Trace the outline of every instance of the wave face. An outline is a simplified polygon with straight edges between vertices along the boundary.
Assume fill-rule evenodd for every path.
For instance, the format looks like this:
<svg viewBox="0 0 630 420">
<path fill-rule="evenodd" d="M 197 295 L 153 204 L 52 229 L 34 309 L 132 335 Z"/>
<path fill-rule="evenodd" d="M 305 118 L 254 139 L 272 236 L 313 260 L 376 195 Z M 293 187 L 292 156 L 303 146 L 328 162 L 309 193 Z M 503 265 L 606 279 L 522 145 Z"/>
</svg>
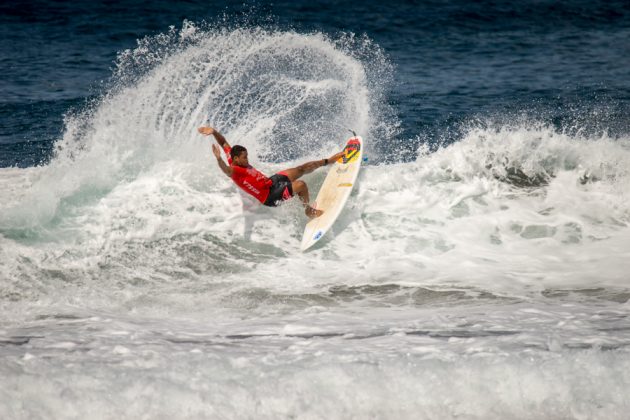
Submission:
<svg viewBox="0 0 630 420">
<path fill-rule="evenodd" d="M 108 91 L 81 111 L 68 115 L 53 159 L 44 167 L 0 171 L 0 333 L 1 373 L 5 382 L 0 413 L 37 415 L 58 398 L 76 401 L 72 413 L 101 412 L 104 418 L 164 413 L 217 416 L 239 410 L 246 417 L 304 416 L 334 418 L 391 416 L 395 412 L 403 418 L 497 417 L 557 417 L 620 418 L 629 406 L 624 391 L 630 384 L 627 274 L 630 267 L 630 137 L 561 130 L 534 119 L 467 124 L 457 141 L 434 150 L 422 147 L 409 159 L 392 139 L 400 123 L 384 99 L 393 68 L 380 49 L 368 39 L 245 28 L 208 30 L 186 23 L 183 28 L 140 41 L 137 49 L 121 53 Z M 305 220 L 295 199 L 276 209 L 254 207 L 219 171 L 210 152 L 210 141 L 195 132 L 207 120 L 231 141 L 248 147 L 252 164 L 267 174 L 333 153 L 343 143 L 348 126 L 365 137 L 370 160 L 362 170 L 358 185 L 330 236 L 308 254 L 298 252 Z M 41 405 L 17 406 L 21 395 L 44 395 Z M 304 178 L 315 192 L 326 174 L 321 170 Z M 107 398 L 130 403 L 123 412 Z M 155 396 L 178 395 L 174 401 Z"/>
</svg>

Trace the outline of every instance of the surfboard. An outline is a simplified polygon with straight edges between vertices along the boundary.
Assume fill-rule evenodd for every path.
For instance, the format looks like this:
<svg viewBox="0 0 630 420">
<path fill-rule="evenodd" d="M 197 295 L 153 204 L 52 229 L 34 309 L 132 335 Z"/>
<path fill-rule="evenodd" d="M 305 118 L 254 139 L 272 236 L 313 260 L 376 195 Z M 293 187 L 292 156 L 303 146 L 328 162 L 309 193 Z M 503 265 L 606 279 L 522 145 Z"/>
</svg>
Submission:
<svg viewBox="0 0 630 420">
<path fill-rule="evenodd" d="M 300 250 L 306 251 L 320 240 L 331 228 L 343 209 L 349 197 L 358 175 L 362 160 L 363 150 L 363 141 L 361 137 L 355 135 L 348 139 L 344 148 L 344 155 L 332 165 L 318 193 L 316 200 L 316 208 L 325 211 L 322 215 L 309 221 L 305 227 Z"/>
</svg>

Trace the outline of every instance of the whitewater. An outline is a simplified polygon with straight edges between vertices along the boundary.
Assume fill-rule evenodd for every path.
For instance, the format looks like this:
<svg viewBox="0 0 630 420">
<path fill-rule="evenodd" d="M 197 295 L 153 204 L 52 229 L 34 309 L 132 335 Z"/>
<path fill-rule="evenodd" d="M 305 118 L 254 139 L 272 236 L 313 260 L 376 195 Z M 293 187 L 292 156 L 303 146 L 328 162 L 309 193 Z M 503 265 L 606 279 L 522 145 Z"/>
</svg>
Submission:
<svg viewBox="0 0 630 420">
<path fill-rule="evenodd" d="M 630 409 L 630 287 L 630 134 L 593 133 L 576 127 L 559 128 L 530 116 L 469 121 L 457 141 L 435 146 L 423 144 L 410 156 L 396 140 L 400 122 L 385 96 L 393 68 L 383 51 L 367 38 L 251 28 L 207 29 L 186 22 L 182 28 L 141 40 L 136 49 L 120 53 L 110 83 L 102 95 L 65 116 L 65 128 L 50 162 L 38 167 L 0 169 L 0 418 L 541 418 L 622 419 Z M 247 146 L 252 164 L 267 174 L 336 152 L 352 129 L 365 138 L 368 157 L 349 202 L 330 234 L 310 252 L 298 251 L 306 219 L 295 199 L 275 209 L 260 207 L 243 196 L 215 164 L 210 140 L 195 131 L 203 123 L 217 127 L 231 143 Z M 314 192 L 324 180 L 325 170 L 304 178 Z"/>
</svg>

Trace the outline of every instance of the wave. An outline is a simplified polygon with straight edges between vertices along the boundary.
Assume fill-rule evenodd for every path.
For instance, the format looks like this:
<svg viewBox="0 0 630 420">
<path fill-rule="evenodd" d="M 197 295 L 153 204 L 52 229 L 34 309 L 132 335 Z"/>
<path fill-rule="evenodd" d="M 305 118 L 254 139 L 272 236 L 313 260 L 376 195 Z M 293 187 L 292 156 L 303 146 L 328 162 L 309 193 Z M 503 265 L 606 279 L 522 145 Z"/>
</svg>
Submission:
<svg viewBox="0 0 630 420">
<path fill-rule="evenodd" d="M 630 138 L 571 134 L 532 120 L 498 124 L 470 124 L 457 142 L 434 150 L 423 144 L 414 160 L 386 164 L 377 151 L 395 155 L 398 121 L 383 99 L 392 68 L 383 53 L 371 41 L 348 36 L 333 40 L 323 35 L 255 29 L 204 30 L 186 23 L 182 29 L 141 41 L 137 49 L 121 53 L 111 88 L 89 107 L 66 116 L 66 129 L 51 163 L 43 167 L 0 170 L 0 226 L 2 297 L 15 301 L 41 299 L 69 303 L 79 294 L 94 307 L 145 306 L 156 310 L 189 311 L 191 296 L 224 308 L 256 288 L 279 293 L 326 295 L 333 285 L 355 290 L 367 284 L 391 284 L 397 287 L 475 289 L 518 298 L 543 291 L 595 287 L 621 287 L 628 268 Z M 196 134 L 195 128 L 206 121 L 221 129 L 231 141 L 249 147 L 254 165 L 268 173 L 333 152 L 342 142 L 350 126 L 367 139 L 369 161 L 345 210 L 331 234 L 311 254 L 298 252 L 304 221 L 297 202 L 289 202 L 277 209 L 245 208 L 237 190 L 214 166 L 208 140 Z M 322 170 L 305 178 L 315 191 L 323 182 Z"/>
<path fill-rule="evenodd" d="M 0 218 L 1 227 L 31 227 L 48 223 L 57 215 L 65 200 L 94 191 L 109 191 L 117 186 L 134 180 L 142 173 L 163 162 L 173 160 L 207 164 L 208 140 L 197 135 L 195 128 L 208 120 L 231 139 L 247 146 L 258 166 L 321 155 L 340 144 L 348 126 L 365 135 L 380 132 L 387 124 L 388 110 L 381 100 L 382 69 L 368 73 L 369 67 L 389 66 L 381 51 L 367 40 L 348 36 L 333 40 L 317 33 L 304 35 L 293 32 L 270 31 L 258 28 L 204 30 L 186 22 L 181 29 L 141 40 L 137 49 L 121 52 L 109 89 L 86 108 L 66 115 L 64 136 L 56 144 L 56 156 L 46 168 L 43 176 L 30 186 L 29 201 L 18 209 L 3 209 Z M 370 61 L 366 67 L 361 60 Z"/>
</svg>

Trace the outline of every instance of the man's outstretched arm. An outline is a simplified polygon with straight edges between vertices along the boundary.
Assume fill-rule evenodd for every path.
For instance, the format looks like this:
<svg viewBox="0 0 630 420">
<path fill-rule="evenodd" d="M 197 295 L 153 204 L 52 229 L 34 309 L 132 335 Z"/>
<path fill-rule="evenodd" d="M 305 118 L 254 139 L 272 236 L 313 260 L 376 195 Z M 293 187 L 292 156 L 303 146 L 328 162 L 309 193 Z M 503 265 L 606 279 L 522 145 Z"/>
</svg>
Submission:
<svg viewBox="0 0 630 420">
<path fill-rule="evenodd" d="M 198 128 L 198 132 L 204 135 L 213 135 L 217 142 L 221 147 L 221 148 L 225 149 L 226 145 L 229 148 L 230 146 L 224 136 L 215 129 L 213 127 L 203 126 Z"/>
<path fill-rule="evenodd" d="M 229 177 L 231 177 L 233 172 L 233 168 L 232 167 L 227 165 L 221 156 L 221 152 L 218 146 L 213 144 L 212 147 L 213 153 L 217 160 L 217 162 L 222 171 Z"/>
</svg>

